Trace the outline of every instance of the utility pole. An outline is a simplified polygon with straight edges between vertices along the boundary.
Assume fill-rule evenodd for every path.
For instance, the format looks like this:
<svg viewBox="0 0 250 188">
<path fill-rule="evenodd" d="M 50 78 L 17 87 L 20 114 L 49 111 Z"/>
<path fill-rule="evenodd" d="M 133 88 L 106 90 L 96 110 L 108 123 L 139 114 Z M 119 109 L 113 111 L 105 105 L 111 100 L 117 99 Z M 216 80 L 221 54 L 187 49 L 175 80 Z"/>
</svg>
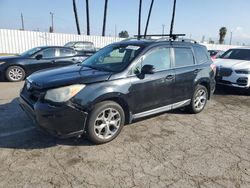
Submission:
<svg viewBox="0 0 250 188">
<path fill-rule="evenodd" d="M 149 23 L 150 18 L 152 10 L 153 4 L 154 4 L 154 0 L 152 0 L 151 3 L 149 11 L 147 20 L 144 34 L 144 39 L 146 37 Z"/>
<path fill-rule="evenodd" d="M 86 0 L 86 12 L 87 26 L 87 35 L 90 35 L 90 27 L 89 14 L 89 0 Z"/>
<path fill-rule="evenodd" d="M 117 36 L 117 25 L 115 23 L 115 39 Z"/>
<path fill-rule="evenodd" d="M 176 0 L 174 0 L 173 10 L 171 23 L 170 30 L 170 39 L 172 37 L 173 33 L 173 29 L 175 16 L 176 2 Z"/>
<path fill-rule="evenodd" d="M 24 23 L 23 14 L 21 12 L 21 20 L 22 30 L 24 30 Z"/>
<path fill-rule="evenodd" d="M 107 11 L 108 0 L 105 0 L 104 10 L 104 14 L 103 25 L 102 36 L 105 36 L 106 25 L 106 21 Z"/>
<path fill-rule="evenodd" d="M 229 43 L 231 46 L 232 42 L 232 30 L 230 33 L 230 43 Z"/>
<path fill-rule="evenodd" d="M 139 9 L 138 22 L 138 39 L 142 38 L 141 37 L 141 14 L 142 0 L 139 0 Z"/>
<path fill-rule="evenodd" d="M 162 35 L 166 34 L 165 33 L 165 26 L 166 25 L 162 24 Z"/>
<path fill-rule="evenodd" d="M 54 17 L 53 19 L 54 15 L 54 13 L 50 12 L 51 18 L 51 33 L 55 32 L 54 31 L 54 19 L 53 21 Z"/>
</svg>

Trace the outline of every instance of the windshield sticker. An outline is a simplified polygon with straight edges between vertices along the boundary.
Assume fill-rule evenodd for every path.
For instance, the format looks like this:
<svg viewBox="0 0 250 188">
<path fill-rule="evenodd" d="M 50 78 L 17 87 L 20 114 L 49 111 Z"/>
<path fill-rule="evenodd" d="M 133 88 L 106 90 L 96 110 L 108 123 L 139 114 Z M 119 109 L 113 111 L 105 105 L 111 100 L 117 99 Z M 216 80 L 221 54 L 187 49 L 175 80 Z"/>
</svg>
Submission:
<svg viewBox="0 0 250 188">
<path fill-rule="evenodd" d="M 137 50 L 141 47 L 137 46 L 130 45 L 125 48 L 127 49 L 133 50 Z"/>
</svg>

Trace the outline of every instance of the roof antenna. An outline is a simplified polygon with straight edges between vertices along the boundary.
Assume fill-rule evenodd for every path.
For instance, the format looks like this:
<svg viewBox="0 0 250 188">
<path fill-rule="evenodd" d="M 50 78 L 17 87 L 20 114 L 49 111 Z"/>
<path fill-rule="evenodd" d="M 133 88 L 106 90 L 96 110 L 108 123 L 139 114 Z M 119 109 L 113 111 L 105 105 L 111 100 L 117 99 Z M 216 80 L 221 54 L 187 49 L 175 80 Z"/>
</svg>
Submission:
<svg viewBox="0 0 250 188">
<path fill-rule="evenodd" d="M 139 40 L 141 37 L 141 14 L 142 0 L 139 0 L 139 9 L 138 22 L 138 34 L 137 39 Z"/>
<path fill-rule="evenodd" d="M 176 36 L 174 35 L 173 34 L 173 29 L 175 16 L 176 2 L 176 0 L 174 0 L 173 10 L 171 23 L 170 30 L 170 38 L 173 38 L 171 39 L 176 40 Z"/>
<path fill-rule="evenodd" d="M 154 0 L 152 0 L 151 3 L 149 11 L 147 20 L 144 34 L 144 40 L 146 38 L 148 27 L 151 14 L 153 5 L 154 4 Z"/>
</svg>

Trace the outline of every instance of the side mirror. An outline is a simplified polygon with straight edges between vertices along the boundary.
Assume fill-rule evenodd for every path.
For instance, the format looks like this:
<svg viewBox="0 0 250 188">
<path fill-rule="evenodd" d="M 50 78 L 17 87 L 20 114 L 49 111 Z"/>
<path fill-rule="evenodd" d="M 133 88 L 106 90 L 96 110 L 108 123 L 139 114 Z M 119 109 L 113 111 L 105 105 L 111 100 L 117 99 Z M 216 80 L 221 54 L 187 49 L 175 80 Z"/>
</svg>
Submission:
<svg viewBox="0 0 250 188">
<path fill-rule="evenodd" d="M 152 65 L 144 65 L 141 70 L 141 73 L 144 74 L 154 74 L 154 66 Z"/>
<path fill-rule="evenodd" d="M 42 59 L 43 56 L 40 54 L 39 54 L 35 56 L 35 59 L 38 60 Z"/>
</svg>

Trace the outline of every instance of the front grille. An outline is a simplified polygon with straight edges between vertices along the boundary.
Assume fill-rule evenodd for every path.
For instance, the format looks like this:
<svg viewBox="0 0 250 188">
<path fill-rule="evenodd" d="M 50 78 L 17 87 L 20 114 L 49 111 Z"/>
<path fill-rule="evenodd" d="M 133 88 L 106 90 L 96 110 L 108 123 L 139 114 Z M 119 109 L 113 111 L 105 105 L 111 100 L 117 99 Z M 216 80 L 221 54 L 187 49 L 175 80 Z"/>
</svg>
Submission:
<svg viewBox="0 0 250 188">
<path fill-rule="evenodd" d="M 25 96 L 26 100 L 27 99 L 34 104 L 34 103 L 38 101 L 39 99 L 43 94 L 44 93 L 35 88 L 31 86 L 32 87 L 27 88 L 27 83 L 25 83 L 25 84 L 22 91 L 22 95 Z"/>
<path fill-rule="evenodd" d="M 217 76 L 219 76 L 226 77 L 231 76 L 232 72 L 233 72 L 232 69 L 228 68 L 224 68 L 218 67 L 217 70 Z"/>
</svg>

